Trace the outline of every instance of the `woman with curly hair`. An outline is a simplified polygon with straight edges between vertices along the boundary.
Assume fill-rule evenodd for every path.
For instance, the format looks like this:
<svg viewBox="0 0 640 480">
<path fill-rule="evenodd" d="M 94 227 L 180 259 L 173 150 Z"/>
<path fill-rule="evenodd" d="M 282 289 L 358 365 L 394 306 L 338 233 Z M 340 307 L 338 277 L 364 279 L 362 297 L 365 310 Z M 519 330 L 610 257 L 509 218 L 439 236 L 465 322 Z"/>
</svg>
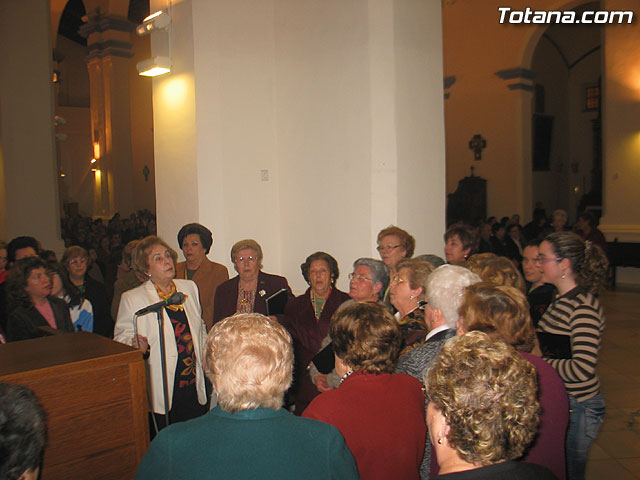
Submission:
<svg viewBox="0 0 640 480">
<path fill-rule="evenodd" d="M 535 337 L 535 331 L 530 316 L 526 296 L 514 287 L 503 285 L 496 285 L 486 282 L 480 282 L 467 287 L 459 311 L 458 334 L 462 335 L 471 331 L 481 331 L 512 346 L 527 360 L 535 366 L 538 380 L 538 398 L 541 407 L 540 422 L 535 440 L 527 450 L 524 460 L 548 467 L 561 480 L 566 479 L 565 439 L 569 416 L 568 398 L 564 385 L 554 368 L 538 356 L 532 355 Z"/>
<path fill-rule="evenodd" d="M 426 416 L 430 438 L 435 450 L 440 471 L 436 478 L 448 479 L 555 479 L 554 475 L 545 467 L 530 463 L 513 461 L 521 456 L 536 434 L 539 418 L 539 404 L 536 397 L 537 385 L 535 367 L 519 355 L 517 351 L 500 340 L 494 340 L 483 332 L 475 331 L 449 340 L 424 377 L 427 396 L 430 400 Z"/>
<path fill-rule="evenodd" d="M 67 332 L 73 332 L 74 328 L 67 305 L 63 300 L 51 296 L 51 282 L 47 273 L 47 267 L 44 261 L 37 257 L 28 257 L 15 262 L 7 277 L 7 297 L 9 305 L 9 311 L 7 323 L 7 341 L 16 341 L 36 338 L 43 335 L 39 330 L 40 327 L 49 327 Z"/>
<path fill-rule="evenodd" d="M 420 382 L 409 375 L 401 373 L 394 374 L 402 344 L 402 335 L 395 320 L 383 305 L 367 302 L 347 305 L 337 311 L 332 318 L 330 331 L 335 357 L 335 370 L 343 378 L 338 388 L 326 392 L 315 398 L 302 415 L 331 424 L 340 430 L 356 461 L 360 476 L 364 479 L 418 479 L 425 444 L 424 399 Z"/>
<path fill-rule="evenodd" d="M 542 282 L 553 284 L 558 290 L 558 295 L 545 312 L 538 325 L 538 335 L 543 356 L 556 370 L 563 381 L 569 395 L 570 417 L 566 443 L 568 478 L 581 480 L 584 476 L 589 450 L 603 423 L 605 412 L 605 407 L 596 370 L 600 345 L 605 322 L 603 310 L 597 296 L 605 281 L 608 268 L 608 262 L 605 255 L 597 245 L 584 241 L 574 233 L 561 231 L 547 236 L 539 248 L 538 264 L 542 272 Z"/>
</svg>

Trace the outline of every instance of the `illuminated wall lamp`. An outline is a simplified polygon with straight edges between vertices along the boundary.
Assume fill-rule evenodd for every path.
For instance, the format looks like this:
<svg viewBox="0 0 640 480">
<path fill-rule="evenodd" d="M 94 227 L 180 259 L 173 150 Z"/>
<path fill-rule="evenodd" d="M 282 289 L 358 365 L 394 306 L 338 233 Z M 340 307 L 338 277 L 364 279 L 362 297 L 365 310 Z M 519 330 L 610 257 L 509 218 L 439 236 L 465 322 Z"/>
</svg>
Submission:
<svg viewBox="0 0 640 480">
<path fill-rule="evenodd" d="M 92 158 L 90 161 L 91 164 L 95 164 L 97 160 L 96 158 Z"/>
<path fill-rule="evenodd" d="M 160 56 L 158 56 L 153 58 L 142 61 L 137 64 L 136 67 L 140 76 L 147 76 L 152 77 L 168 73 L 171 71 L 172 63 L 171 58 Z"/>
<path fill-rule="evenodd" d="M 168 13 L 164 11 L 158 11 L 145 18 L 141 24 L 136 27 L 136 32 L 139 36 L 143 36 L 153 32 L 157 30 L 167 28 L 171 22 L 171 19 Z"/>
</svg>

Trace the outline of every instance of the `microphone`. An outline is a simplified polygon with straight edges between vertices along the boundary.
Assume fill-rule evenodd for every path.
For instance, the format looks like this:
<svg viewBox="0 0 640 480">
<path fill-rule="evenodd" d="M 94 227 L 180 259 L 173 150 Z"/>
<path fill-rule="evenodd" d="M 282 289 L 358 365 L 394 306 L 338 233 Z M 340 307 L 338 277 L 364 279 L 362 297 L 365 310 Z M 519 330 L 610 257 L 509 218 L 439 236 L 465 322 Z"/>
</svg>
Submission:
<svg viewBox="0 0 640 480">
<path fill-rule="evenodd" d="M 137 311 L 134 315 L 137 316 L 160 310 L 166 306 L 171 305 L 175 305 L 184 303 L 185 295 L 181 292 L 176 292 L 167 299 L 148 306 Z"/>
</svg>

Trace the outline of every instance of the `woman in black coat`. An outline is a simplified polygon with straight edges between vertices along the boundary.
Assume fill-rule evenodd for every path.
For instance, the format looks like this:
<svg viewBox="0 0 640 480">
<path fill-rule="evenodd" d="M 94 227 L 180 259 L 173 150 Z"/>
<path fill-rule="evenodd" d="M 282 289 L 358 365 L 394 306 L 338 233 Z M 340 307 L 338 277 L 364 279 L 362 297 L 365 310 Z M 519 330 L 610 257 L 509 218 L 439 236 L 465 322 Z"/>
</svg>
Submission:
<svg viewBox="0 0 640 480">
<path fill-rule="evenodd" d="M 44 334 L 38 329 L 42 327 L 49 327 L 67 332 L 73 332 L 74 328 L 70 316 L 69 309 L 64 301 L 51 296 L 51 282 L 48 275 L 45 262 L 37 257 L 29 257 L 17 261 L 10 270 L 7 279 L 7 297 L 9 305 L 9 313 L 7 323 L 7 341 L 16 341 L 36 338 Z"/>
</svg>

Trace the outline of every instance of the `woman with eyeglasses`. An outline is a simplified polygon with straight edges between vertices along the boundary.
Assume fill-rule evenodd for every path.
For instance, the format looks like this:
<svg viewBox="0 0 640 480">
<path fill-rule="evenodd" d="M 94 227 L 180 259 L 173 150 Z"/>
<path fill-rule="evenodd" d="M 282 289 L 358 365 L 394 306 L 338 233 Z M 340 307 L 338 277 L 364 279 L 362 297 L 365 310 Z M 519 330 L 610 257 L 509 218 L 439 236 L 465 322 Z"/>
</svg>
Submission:
<svg viewBox="0 0 640 480">
<path fill-rule="evenodd" d="M 403 336 L 403 344 L 401 355 L 424 343 L 428 332 L 425 320 L 425 313 L 424 308 L 427 304 L 426 293 L 426 285 L 428 276 L 434 269 L 433 265 L 424 260 L 414 259 L 403 259 L 398 262 L 396 275 L 391 279 L 390 290 L 390 301 L 397 310 L 396 319 Z"/>
<path fill-rule="evenodd" d="M 335 284 L 339 276 L 338 264 L 334 257 L 324 252 L 314 252 L 301 265 L 302 274 L 309 287 L 305 293 L 288 302 L 283 323 L 292 336 L 295 354 L 295 363 L 294 382 L 289 392 L 290 400 L 295 402 L 295 413 L 299 416 L 312 399 L 320 393 L 309 377 L 308 365 L 319 351 L 322 340 L 328 335 L 330 320 L 339 306 L 349 299 L 348 295 L 336 288 Z"/>
<path fill-rule="evenodd" d="M 396 226 L 392 225 L 380 231 L 377 237 L 377 250 L 383 263 L 385 264 L 389 271 L 389 281 L 397 274 L 397 263 L 404 258 L 412 258 L 415 247 L 415 239 L 406 231 Z M 392 304 L 390 300 L 390 291 L 388 287 L 383 293 L 383 301 L 387 306 L 391 308 Z"/>
<path fill-rule="evenodd" d="M 605 407 L 596 370 L 601 339 L 605 323 L 603 310 L 597 296 L 605 281 L 608 268 L 608 261 L 599 246 L 584 241 L 572 232 L 557 232 L 546 237 L 539 247 L 538 264 L 542 272 L 542 281 L 553 284 L 558 290 L 558 294 L 544 314 L 538 325 L 538 335 L 544 359 L 554 367 L 563 381 L 569 395 L 570 417 L 566 444 L 568 479 L 580 479 L 584 477 L 589 450 L 601 427 L 605 413 Z"/>
<path fill-rule="evenodd" d="M 77 246 L 69 246 L 64 252 L 60 262 L 68 273 L 69 280 L 92 305 L 94 318 L 94 333 L 110 338 L 113 337 L 114 322 L 113 322 L 110 311 L 110 302 L 104 285 L 91 277 L 87 272 L 91 262 L 88 252 L 83 247 Z"/>
<path fill-rule="evenodd" d="M 259 313 L 267 315 L 267 299 L 282 289 L 286 289 L 289 300 L 293 299 L 293 294 L 285 277 L 265 273 L 261 271 L 263 255 L 261 246 L 254 239 L 244 239 L 235 243 L 231 250 L 231 259 L 238 274 L 237 276 L 219 285 L 215 294 L 213 320 L 214 324 L 223 319 L 236 313 Z M 274 315 L 279 320 L 283 320 L 283 315 Z"/>
</svg>

